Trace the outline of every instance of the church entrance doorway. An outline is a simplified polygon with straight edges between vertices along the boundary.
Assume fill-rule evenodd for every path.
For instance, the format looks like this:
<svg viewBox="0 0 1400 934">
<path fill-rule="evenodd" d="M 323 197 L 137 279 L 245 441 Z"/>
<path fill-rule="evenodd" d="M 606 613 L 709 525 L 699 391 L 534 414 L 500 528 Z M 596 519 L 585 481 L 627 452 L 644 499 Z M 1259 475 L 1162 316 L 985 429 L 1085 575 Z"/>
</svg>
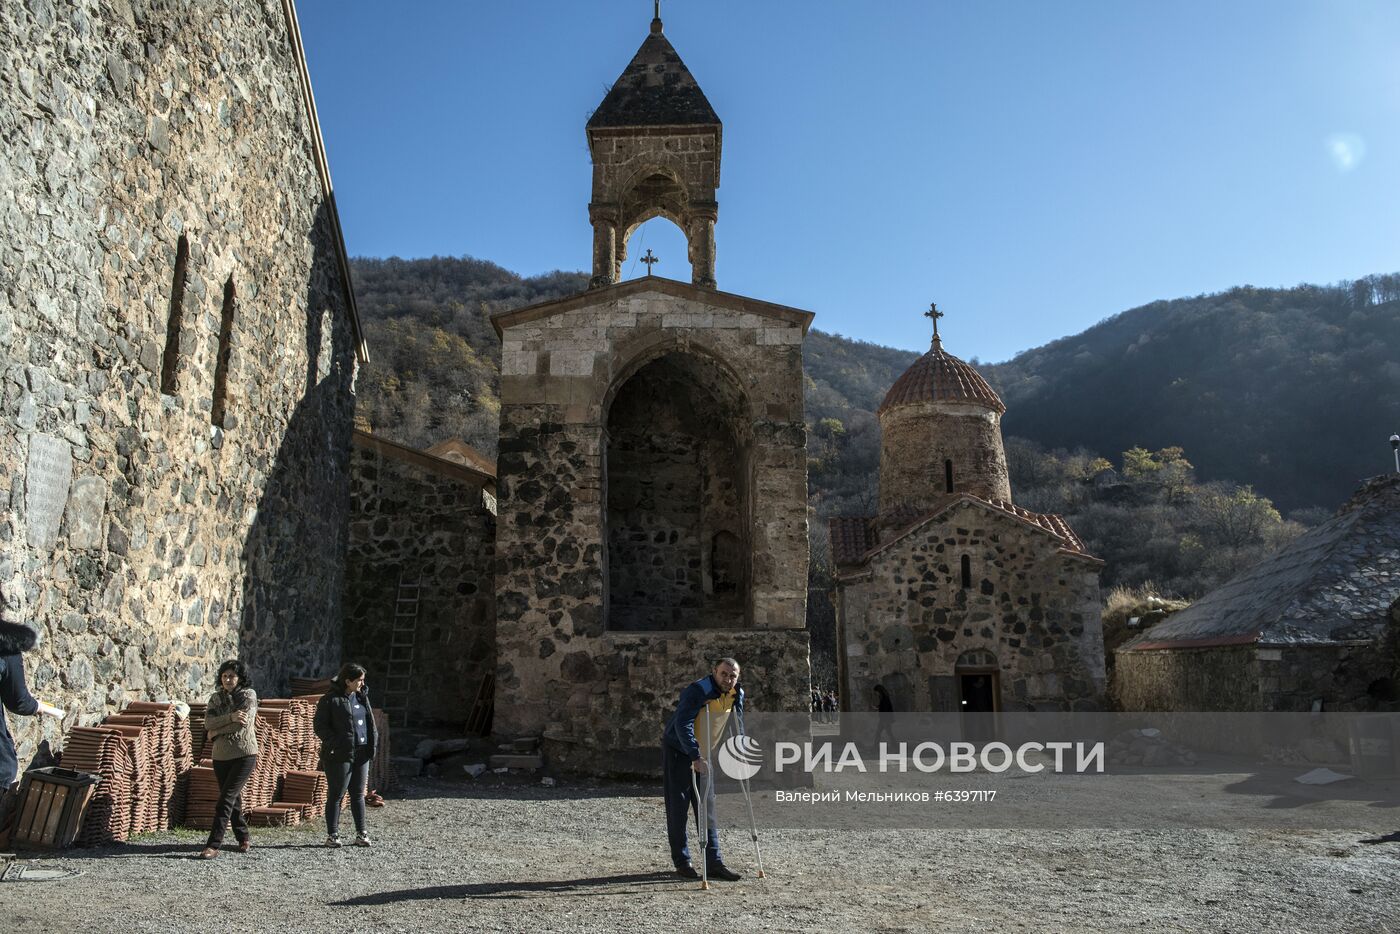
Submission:
<svg viewBox="0 0 1400 934">
<path fill-rule="evenodd" d="M 954 668 L 958 688 L 963 740 L 976 743 L 991 742 L 996 736 L 996 714 L 1000 708 L 1000 689 L 999 666 L 995 654 L 988 650 L 980 649 L 963 652 Z"/>
</svg>

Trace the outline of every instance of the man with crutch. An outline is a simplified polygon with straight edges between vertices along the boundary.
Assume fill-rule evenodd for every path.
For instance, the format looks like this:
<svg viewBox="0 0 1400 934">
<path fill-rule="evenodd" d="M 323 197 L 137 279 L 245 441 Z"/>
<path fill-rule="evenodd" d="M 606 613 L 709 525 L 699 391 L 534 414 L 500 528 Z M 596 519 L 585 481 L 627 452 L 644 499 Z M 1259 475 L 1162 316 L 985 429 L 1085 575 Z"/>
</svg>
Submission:
<svg viewBox="0 0 1400 934">
<path fill-rule="evenodd" d="M 736 660 L 724 657 L 716 664 L 712 674 L 689 685 L 681 693 L 676 710 L 667 724 L 662 738 L 663 788 L 670 851 L 677 873 L 684 878 L 697 879 L 702 877 L 691 864 L 687 830 L 688 816 L 692 807 L 706 816 L 705 869 L 707 879 L 738 881 L 741 876 L 724 865 L 719 848 L 713 776 L 709 771 L 709 761 L 719 743 L 731 712 L 742 714 L 744 693 L 738 686 L 740 667 Z"/>
</svg>

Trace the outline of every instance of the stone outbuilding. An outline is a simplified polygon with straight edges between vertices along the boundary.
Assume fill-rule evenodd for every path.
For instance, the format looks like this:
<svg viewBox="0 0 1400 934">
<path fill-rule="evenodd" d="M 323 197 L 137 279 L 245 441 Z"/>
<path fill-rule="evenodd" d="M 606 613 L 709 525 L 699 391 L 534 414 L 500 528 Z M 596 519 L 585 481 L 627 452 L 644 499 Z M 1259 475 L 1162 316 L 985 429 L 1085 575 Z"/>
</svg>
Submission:
<svg viewBox="0 0 1400 934">
<path fill-rule="evenodd" d="M 873 686 L 883 684 L 899 711 L 1093 710 L 1100 706 L 1105 680 L 1098 577 L 1101 566 L 1060 516 L 1037 514 L 1013 504 L 1000 428 L 1005 405 L 975 369 L 943 350 L 935 318 L 933 346 L 892 385 L 878 411 L 882 432 L 878 515 L 830 519 L 832 550 L 837 573 L 838 654 L 843 706 L 857 711 L 873 707 Z"/>
<path fill-rule="evenodd" d="M 480 690 L 495 668 L 494 608 L 495 470 L 491 460 L 460 440 L 452 439 L 422 451 L 356 430 L 351 472 L 351 517 L 346 573 L 344 655 L 367 666 L 377 701 L 395 724 L 461 726 L 468 718 Z"/>
<path fill-rule="evenodd" d="M 1246 711 L 1383 710 L 1395 702 L 1400 645 L 1400 475 L 1391 474 L 1366 481 L 1334 517 L 1303 534 L 1286 547 L 1120 647 L 1115 656 L 1114 693 L 1124 710 Z"/>
<path fill-rule="evenodd" d="M 271 0 L 194 4 L 135 1 L 108 4 L 5 3 L 0 11 L 0 287 L 0 614 L 38 630 L 41 644 L 25 658 L 33 692 L 71 712 L 63 727 L 92 722 L 130 700 L 207 698 L 220 661 L 239 656 L 249 664 L 262 691 L 283 692 L 289 675 L 319 676 L 339 661 L 354 378 L 364 352 L 329 175 L 292 4 Z M 61 727 L 46 717 L 16 721 L 22 761 Z"/>
<path fill-rule="evenodd" d="M 542 734 L 553 760 L 579 768 L 609 771 L 656 771 L 659 733 L 680 689 L 725 656 L 738 657 L 755 708 L 803 710 L 811 666 L 805 612 L 808 548 L 801 346 L 811 313 L 715 289 L 713 235 L 720 162 L 720 122 L 655 19 L 648 38 L 587 125 L 595 175 L 590 213 L 595 231 L 592 288 L 584 294 L 494 316 L 502 341 L 499 514 L 496 575 L 498 668 L 495 729 L 504 734 Z M 627 238 L 640 223 L 660 215 L 676 223 L 688 235 L 693 272 L 690 284 L 656 277 L 616 282 Z"/>
</svg>

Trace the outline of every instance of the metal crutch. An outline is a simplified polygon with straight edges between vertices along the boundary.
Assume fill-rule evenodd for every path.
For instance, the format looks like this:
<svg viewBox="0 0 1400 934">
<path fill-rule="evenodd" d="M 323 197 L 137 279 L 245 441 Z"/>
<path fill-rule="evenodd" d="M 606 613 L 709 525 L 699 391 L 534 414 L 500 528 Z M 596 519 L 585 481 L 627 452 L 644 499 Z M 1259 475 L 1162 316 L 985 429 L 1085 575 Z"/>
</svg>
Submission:
<svg viewBox="0 0 1400 934">
<path fill-rule="evenodd" d="M 707 891 L 710 887 L 708 881 L 708 828 L 707 797 L 701 797 L 697 777 L 692 764 L 691 770 L 692 786 L 695 797 L 698 823 L 697 835 L 700 839 L 702 868 L 701 873 L 701 889 Z M 701 761 L 705 761 L 707 781 L 711 780 L 709 763 L 704 755 L 705 747 L 701 745 Z M 709 712 L 707 707 L 706 712 L 706 722 L 705 739 L 708 743 L 710 738 L 709 719 Z"/>
<path fill-rule="evenodd" d="M 761 857 L 761 853 L 756 830 L 756 821 L 749 786 L 747 779 L 741 779 L 740 783 L 744 793 L 750 819 L 751 837 L 754 846 L 758 878 L 766 878 Z M 747 738 L 746 731 L 744 727 L 742 709 L 737 712 L 736 723 L 737 734 L 741 737 Z M 742 744 L 747 751 L 747 744 Z"/>
</svg>

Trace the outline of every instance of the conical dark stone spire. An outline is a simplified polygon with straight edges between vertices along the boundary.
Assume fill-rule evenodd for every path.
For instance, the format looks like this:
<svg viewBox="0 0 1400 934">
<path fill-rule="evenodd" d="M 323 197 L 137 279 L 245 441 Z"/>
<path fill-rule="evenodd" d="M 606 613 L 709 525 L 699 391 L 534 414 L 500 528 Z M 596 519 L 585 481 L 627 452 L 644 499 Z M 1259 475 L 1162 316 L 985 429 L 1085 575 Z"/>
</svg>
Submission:
<svg viewBox="0 0 1400 934">
<path fill-rule="evenodd" d="M 627 67 L 588 121 L 587 128 L 651 126 L 720 126 L 720 120 L 692 75 L 663 32 L 661 20 L 657 17 L 651 22 L 651 31 Z"/>
</svg>

